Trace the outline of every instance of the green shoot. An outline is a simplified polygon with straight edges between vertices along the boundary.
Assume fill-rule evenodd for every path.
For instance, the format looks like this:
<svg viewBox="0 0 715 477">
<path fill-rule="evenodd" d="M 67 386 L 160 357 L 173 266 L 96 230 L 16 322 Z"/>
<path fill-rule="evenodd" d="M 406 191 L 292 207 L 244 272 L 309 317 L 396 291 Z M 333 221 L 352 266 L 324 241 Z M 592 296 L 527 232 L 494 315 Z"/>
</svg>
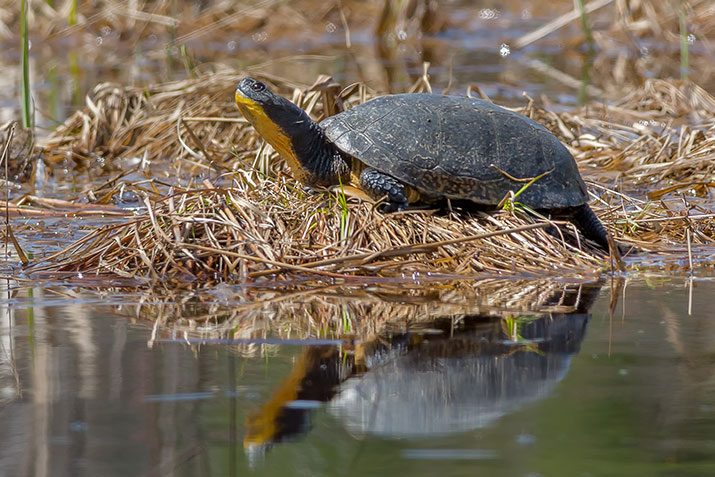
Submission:
<svg viewBox="0 0 715 477">
<path fill-rule="evenodd" d="M 22 126 L 25 128 L 30 128 L 32 124 L 31 117 L 30 85 L 29 70 L 29 62 L 28 64 L 29 55 L 28 20 L 27 19 L 28 0 L 21 0 L 21 18 L 20 22 L 21 40 L 21 50 L 22 48 L 21 59 L 22 82 L 21 89 L 21 102 Z"/>
<path fill-rule="evenodd" d="M 343 331 L 345 333 L 351 333 L 352 331 L 352 321 L 350 318 L 350 314 L 345 304 L 342 307 L 342 311 Z"/>
<path fill-rule="evenodd" d="M 523 204 L 516 202 L 515 203 L 515 199 L 527 189 L 535 182 L 544 176 L 554 171 L 552 169 L 533 178 L 527 183 L 523 186 L 511 197 L 505 199 L 502 209 L 507 210 L 514 211 L 517 204 L 521 207 L 526 208 Z"/>
<path fill-rule="evenodd" d="M 686 8 L 683 3 L 679 11 L 680 41 L 680 54 L 681 62 L 680 71 L 682 80 L 687 80 L 689 71 L 689 53 L 688 30 Z"/>
<path fill-rule="evenodd" d="M 72 26 L 76 24 L 77 18 L 77 0 L 72 0 L 68 16 L 68 22 L 69 26 Z"/>
<path fill-rule="evenodd" d="M 345 241 L 349 238 L 350 234 L 350 226 L 349 222 L 350 215 L 347 203 L 347 199 L 344 192 L 342 181 L 340 181 L 339 184 L 340 188 L 337 194 L 337 200 L 341 210 L 340 225 L 341 238 L 341 242 Z"/>
<path fill-rule="evenodd" d="M 584 32 L 585 37 L 589 50 L 593 50 L 593 45 L 594 43 L 592 33 L 590 27 L 588 23 L 587 13 L 584 6 L 584 0 L 574 0 L 575 8 L 580 15 L 582 28 Z"/>
<path fill-rule="evenodd" d="M 188 76 L 196 78 L 198 77 L 198 73 L 196 71 L 196 64 L 193 58 L 190 54 L 186 46 L 187 45 L 182 44 L 179 49 L 184 66 L 186 72 Z"/>
<path fill-rule="evenodd" d="M 74 105 L 81 105 L 83 100 L 82 95 L 79 63 L 76 50 L 73 49 L 68 51 L 68 63 L 70 74 L 73 80 L 73 84 L 71 85 L 72 95 L 72 100 Z"/>
</svg>

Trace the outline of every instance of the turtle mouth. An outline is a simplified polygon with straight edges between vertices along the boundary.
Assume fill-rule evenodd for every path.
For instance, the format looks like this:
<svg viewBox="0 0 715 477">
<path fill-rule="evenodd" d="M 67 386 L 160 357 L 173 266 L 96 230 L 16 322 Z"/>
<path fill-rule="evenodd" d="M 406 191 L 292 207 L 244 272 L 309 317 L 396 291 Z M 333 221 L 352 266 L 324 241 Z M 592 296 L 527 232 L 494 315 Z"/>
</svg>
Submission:
<svg viewBox="0 0 715 477">
<path fill-rule="evenodd" d="M 240 87 L 236 89 L 235 96 L 235 100 L 240 109 L 240 105 L 243 104 L 249 105 L 250 104 L 254 105 L 257 103 L 256 102 L 247 96 L 243 92 L 240 88 Z"/>
<path fill-rule="evenodd" d="M 264 109 L 258 102 L 247 96 L 238 88 L 235 93 L 235 101 L 239 110 L 244 116 L 247 119 L 254 125 L 268 123 L 272 123 L 269 118 L 268 118 Z"/>
</svg>

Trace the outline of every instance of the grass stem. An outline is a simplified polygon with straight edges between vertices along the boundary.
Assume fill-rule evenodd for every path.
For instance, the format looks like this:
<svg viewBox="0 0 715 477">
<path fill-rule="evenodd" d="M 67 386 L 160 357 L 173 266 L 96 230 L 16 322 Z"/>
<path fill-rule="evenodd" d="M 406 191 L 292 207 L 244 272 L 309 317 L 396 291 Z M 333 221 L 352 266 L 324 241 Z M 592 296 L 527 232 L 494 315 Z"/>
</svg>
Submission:
<svg viewBox="0 0 715 477">
<path fill-rule="evenodd" d="M 688 31 L 686 7 L 684 3 L 680 5 L 679 14 L 680 40 L 680 54 L 681 62 L 680 71 L 682 80 L 687 80 L 689 72 L 689 52 Z"/>
<path fill-rule="evenodd" d="M 21 72 L 22 77 L 21 82 L 21 104 L 22 124 L 24 128 L 30 128 L 32 123 L 31 116 L 29 66 L 28 62 L 29 56 L 29 45 L 27 14 L 28 4 L 27 0 L 21 0 L 21 18 L 20 22 L 21 40 Z"/>
</svg>

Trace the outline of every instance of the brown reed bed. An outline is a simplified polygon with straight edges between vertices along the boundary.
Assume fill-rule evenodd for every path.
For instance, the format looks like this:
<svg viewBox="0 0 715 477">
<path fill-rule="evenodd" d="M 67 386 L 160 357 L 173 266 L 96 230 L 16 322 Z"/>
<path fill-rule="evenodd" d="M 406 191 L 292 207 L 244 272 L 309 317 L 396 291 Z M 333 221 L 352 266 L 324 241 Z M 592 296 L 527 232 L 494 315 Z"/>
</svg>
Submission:
<svg viewBox="0 0 715 477">
<path fill-rule="evenodd" d="M 653 79 L 646 81 L 638 91 L 629 94 L 619 101 L 609 105 L 592 103 L 572 111 L 557 113 L 542 109 L 526 108 L 526 114 L 548 126 L 571 150 L 585 174 L 602 180 L 617 173 L 619 179 L 629 182 L 631 191 L 641 187 L 670 187 L 678 184 L 699 189 L 702 195 L 707 195 L 707 187 L 712 187 L 715 168 L 715 97 L 693 83 Z M 656 190 L 648 190 L 653 198 L 665 195 Z"/>
<path fill-rule="evenodd" d="M 30 270 L 34 272 L 78 272 L 127 277 L 153 282 L 205 284 L 218 281 L 259 282 L 274 274 L 287 281 L 300 274 L 354 284 L 374 277 L 467 276 L 502 274 L 597 276 L 610 266 L 603 252 L 572 235 L 570 224 L 561 224 L 561 236 L 546 233 L 546 224 L 520 211 L 438 213 L 418 210 L 384 216 L 368 201 L 350 189 L 307 194 L 291 177 L 283 162 L 239 115 L 232 101 L 235 84 L 243 74 L 222 72 L 196 79 L 145 88 L 122 88 L 110 85 L 99 85 L 92 100 L 39 145 L 50 163 L 65 163 L 67 156 L 88 166 L 99 164 L 106 168 L 120 158 L 141 157 L 157 170 L 149 175 L 175 181 L 169 196 L 140 190 L 146 211 L 128 223 L 101 228 Z M 630 95 L 615 105 L 591 104 L 575 110 L 557 113 L 528 103 L 521 111 L 550 127 L 573 151 L 594 194 L 593 208 L 617 240 L 654 253 L 691 250 L 690 269 L 699 265 L 698 257 L 692 258 L 692 247 L 714 244 L 715 228 L 712 208 L 687 200 L 692 195 L 711 196 L 715 147 L 715 98 L 690 83 L 654 81 L 645 84 L 641 96 Z M 358 84 L 343 90 L 327 78 L 319 78 L 312 87 L 303 90 L 277 78 L 263 78 L 319 119 L 370 98 L 375 94 Z M 426 76 L 413 90 L 429 88 Z M 212 182 L 198 179 L 208 171 L 214 174 Z"/>
</svg>

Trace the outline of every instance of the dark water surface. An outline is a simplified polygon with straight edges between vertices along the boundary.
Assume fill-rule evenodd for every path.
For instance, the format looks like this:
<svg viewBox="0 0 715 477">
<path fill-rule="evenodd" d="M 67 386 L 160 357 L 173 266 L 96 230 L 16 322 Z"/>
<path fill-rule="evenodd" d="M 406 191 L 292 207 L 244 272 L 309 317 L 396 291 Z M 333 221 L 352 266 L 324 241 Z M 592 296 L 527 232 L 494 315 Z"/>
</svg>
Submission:
<svg viewBox="0 0 715 477">
<path fill-rule="evenodd" d="M 410 331 L 396 327 L 367 343 L 341 342 L 330 336 L 309 346 L 272 339 L 274 334 L 236 344 L 186 344 L 183 334 L 128 317 L 127 305 L 138 297 L 87 295 L 71 289 L 19 287 L 2 295 L 0 325 L 0 464 L 1 476 L 220 475 L 389 475 L 598 476 L 616 475 L 715 476 L 715 316 L 712 305 L 715 288 L 713 280 L 631 279 L 618 294 L 614 313 L 609 313 L 610 287 L 568 285 L 569 292 L 552 300 L 552 314 L 509 313 L 509 304 L 498 304 L 500 319 L 488 310 L 464 315 L 432 316 Z M 265 311 L 266 320 L 282 320 L 280 314 Z M 201 331 L 185 335 L 195 339 Z"/>
</svg>

